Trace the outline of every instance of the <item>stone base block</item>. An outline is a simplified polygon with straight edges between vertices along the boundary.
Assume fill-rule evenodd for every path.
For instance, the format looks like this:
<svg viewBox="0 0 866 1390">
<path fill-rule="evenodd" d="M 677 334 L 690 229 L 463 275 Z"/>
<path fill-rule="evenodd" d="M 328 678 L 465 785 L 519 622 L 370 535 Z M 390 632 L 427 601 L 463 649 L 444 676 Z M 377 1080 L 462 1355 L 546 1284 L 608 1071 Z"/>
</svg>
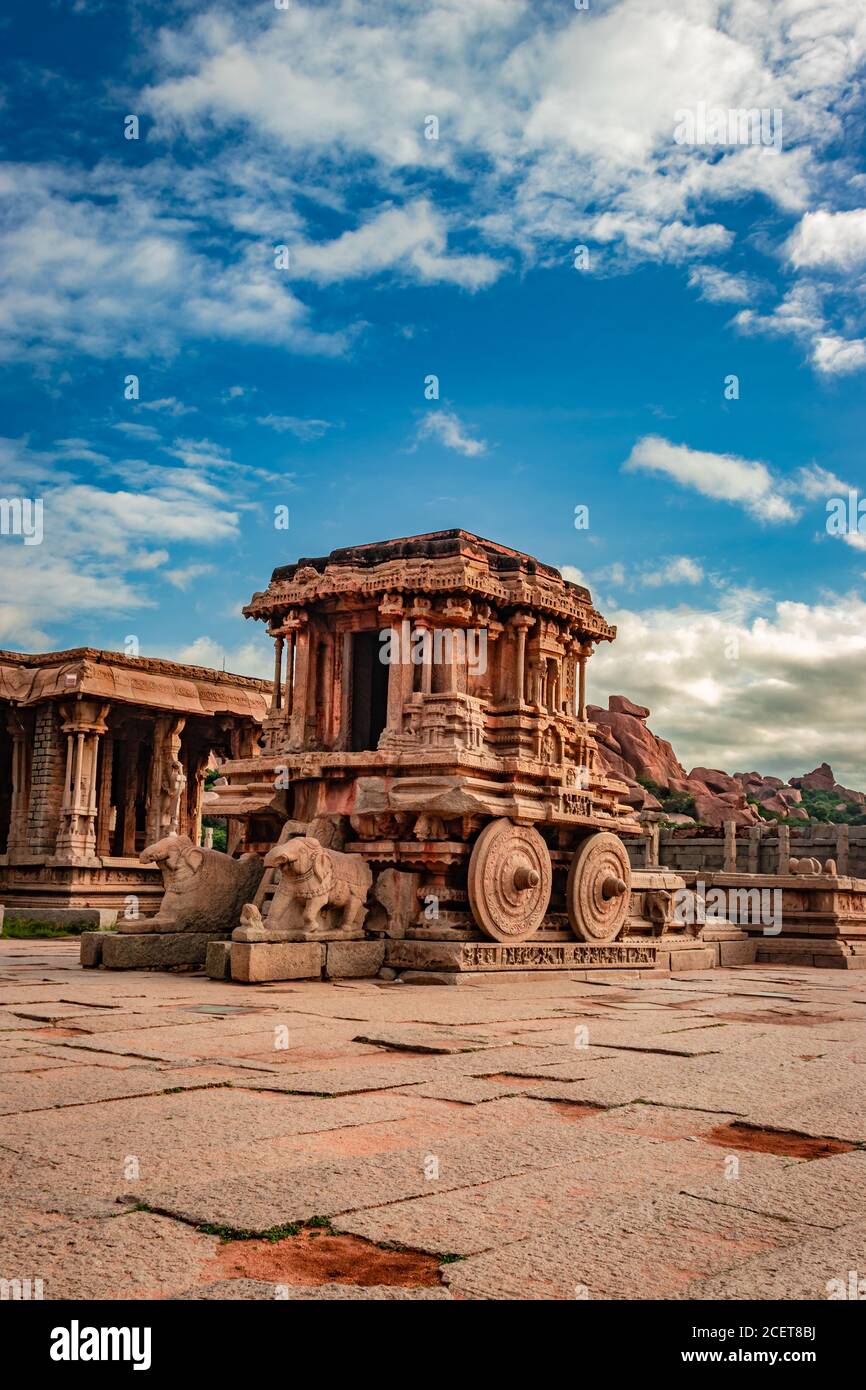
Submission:
<svg viewBox="0 0 866 1390">
<path fill-rule="evenodd" d="M 385 940 L 379 940 L 337 941 L 324 943 L 325 959 L 324 973 L 329 978 L 375 977 L 383 965 L 385 957 Z"/>
<path fill-rule="evenodd" d="M 80 939 L 80 965 L 85 968 L 96 968 L 102 964 L 102 948 L 108 934 L 97 931 L 82 933 Z"/>
<path fill-rule="evenodd" d="M 231 980 L 231 956 L 232 942 L 228 940 L 217 940 L 208 942 L 206 953 L 205 967 L 207 975 L 211 978 L 219 980 Z"/>
<path fill-rule="evenodd" d="M 757 941 L 747 938 L 743 940 L 721 940 L 717 943 L 718 963 L 721 967 L 753 965 L 756 960 Z"/>
<path fill-rule="evenodd" d="M 8 907 L 10 917 L 23 922 L 46 923 L 78 929 L 83 928 L 94 931 L 107 930 L 113 927 L 116 923 L 118 912 L 115 908 L 18 906 L 13 904 Z"/>
<path fill-rule="evenodd" d="M 313 942 L 244 942 L 232 941 L 231 946 L 231 977 L 235 982 L 256 983 L 300 979 L 319 979 L 322 975 L 325 957 L 325 945 Z M 366 943 L 338 943 L 345 946 L 367 944 Z"/>
<path fill-rule="evenodd" d="M 386 942 L 385 964 L 395 969 L 415 972 L 434 971 L 456 972 L 576 970 L 586 968 L 617 969 L 654 968 L 659 950 L 657 943 L 650 941 L 613 942 L 604 945 L 576 942 L 531 942 L 504 944 L 489 942 L 433 942 L 406 939 Z"/>
<path fill-rule="evenodd" d="M 866 945 L 859 941 L 853 942 L 836 939 L 816 938 L 811 939 L 780 937 L 755 938 L 757 963 L 780 965 L 799 965 L 821 968 L 866 970 Z"/>
<path fill-rule="evenodd" d="M 208 944 L 217 938 L 210 934 L 201 933 L 159 933 L 125 934 L 105 933 L 102 946 L 102 964 L 108 969 L 139 969 L 162 970 L 182 966 L 204 966 Z"/>
</svg>

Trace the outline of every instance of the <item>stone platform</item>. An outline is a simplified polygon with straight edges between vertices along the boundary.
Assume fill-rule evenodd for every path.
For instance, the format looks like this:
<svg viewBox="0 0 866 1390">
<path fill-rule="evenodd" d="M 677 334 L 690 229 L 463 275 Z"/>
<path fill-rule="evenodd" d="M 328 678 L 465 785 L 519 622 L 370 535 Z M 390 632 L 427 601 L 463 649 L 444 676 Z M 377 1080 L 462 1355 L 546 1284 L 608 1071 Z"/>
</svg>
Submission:
<svg viewBox="0 0 866 1390">
<path fill-rule="evenodd" d="M 308 942 L 213 942 L 207 948 L 207 972 L 212 978 L 247 983 L 273 982 L 282 980 L 359 978 L 376 976 L 384 966 L 389 978 L 449 983 L 457 977 L 479 977 L 493 972 L 524 977 L 536 971 L 598 972 L 619 971 L 645 973 L 709 969 L 719 962 L 715 944 L 673 936 L 654 939 L 630 939 L 605 945 L 570 941 L 528 941 L 511 945 L 490 942 L 391 940 Z"/>
<path fill-rule="evenodd" d="M 702 882 L 708 911 L 713 901 L 713 892 L 720 889 L 725 896 L 726 921 L 707 921 L 703 928 L 704 939 L 728 926 L 750 940 L 753 946 L 752 960 L 758 963 L 844 969 L 866 969 L 866 880 L 823 872 L 812 874 L 745 874 L 719 870 L 683 875 L 690 889 Z M 727 964 L 743 964 L 749 961 L 728 956 Z"/>
</svg>

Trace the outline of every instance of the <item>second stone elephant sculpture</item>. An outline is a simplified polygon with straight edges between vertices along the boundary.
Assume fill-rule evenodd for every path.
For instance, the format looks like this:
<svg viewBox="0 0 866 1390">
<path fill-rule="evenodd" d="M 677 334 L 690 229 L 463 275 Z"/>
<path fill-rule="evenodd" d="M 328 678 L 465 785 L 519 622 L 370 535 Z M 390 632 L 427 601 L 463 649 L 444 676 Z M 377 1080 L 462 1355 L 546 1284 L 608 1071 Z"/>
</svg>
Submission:
<svg viewBox="0 0 866 1390">
<path fill-rule="evenodd" d="M 139 856 L 141 863 L 158 865 L 162 872 L 165 891 L 158 913 L 153 917 L 122 918 L 119 923 L 120 932 L 138 934 L 146 932 L 178 933 L 185 932 L 228 936 L 238 924 L 243 904 L 254 896 L 264 871 L 262 860 L 254 854 L 235 859 L 219 851 L 197 847 L 187 835 L 170 835 L 145 848 Z"/>
<path fill-rule="evenodd" d="M 279 870 L 280 878 L 271 900 L 266 921 L 255 904 L 249 903 L 243 909 L 240 929 L 233 934 L 236 941 L 272 940 L 358 939 L 362 937 L 368 894 L 372 885 L 372 873 L 365 861 L 358 856 L 327 848 L 312 836 L 296 836 L 274 846 L 265 857 L 265 867 Z"/>
</svg>

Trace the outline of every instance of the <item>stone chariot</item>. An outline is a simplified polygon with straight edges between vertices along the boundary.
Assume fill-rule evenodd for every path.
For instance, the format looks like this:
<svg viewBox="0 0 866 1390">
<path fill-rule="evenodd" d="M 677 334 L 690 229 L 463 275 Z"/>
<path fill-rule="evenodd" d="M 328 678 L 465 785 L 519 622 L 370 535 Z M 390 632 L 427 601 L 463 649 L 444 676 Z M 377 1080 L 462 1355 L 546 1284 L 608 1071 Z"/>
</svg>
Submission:
<svg viewBox="0 0 866 1390">
<path fill-rule="evenodd" d="M 624 839 L 642 834 L 639 822 L 619 798 L 627 788 L 603 772 L 586 710 L 586 664 L 597 643 L 612 641 L 616 632 L 593 607 L 589 592 L 530 556 L 458 530 L 352 547 L 277 569 L 244 611 L 267 624 L 275 649 L 273 700 L 263 728 L 262 755 L 226 763 L 213 813 L 228 817 L 230 852 L 256 852 L 265 858 L 265 876 L 234 937 L 232 951 L 245 947 L 247 966 L 231 965 L 234 978 L 283 978 L 291 963 L 285 944 L 340 942 L 343 965 L 352 946 L 368 974 L 371 959 L 400 970 L 452 970 L 588 964 L 653 964 L 648 939 L 658 932 L 643 915 L 640 899 L 646 889 L 665 889 L 664 874 L 633 874 Z M 323 855 L 283 850 L 296 836 L 322 845 Z M 625 944 L 630 918 L 647 932 Z M 351 857 L 367 868 L 361 879 L 344 865 Z M 344 885 L 330 896 L 311 878 Z M 260 965 L 277 942 L 280 965 Z M 245 974 L 256 951 L 260 967 Z"/>
</svg>

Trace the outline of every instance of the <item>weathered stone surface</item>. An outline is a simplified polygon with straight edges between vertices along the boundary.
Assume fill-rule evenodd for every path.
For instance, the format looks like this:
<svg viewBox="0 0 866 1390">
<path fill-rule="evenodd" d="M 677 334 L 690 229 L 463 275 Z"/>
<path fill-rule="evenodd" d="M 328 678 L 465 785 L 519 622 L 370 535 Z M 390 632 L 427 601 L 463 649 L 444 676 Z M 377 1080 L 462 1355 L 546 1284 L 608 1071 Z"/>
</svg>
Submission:
<svg viewBox="0 0 866 1390">
<path fill-rule="evenodd" d="M 116 970 L 132 969 L 159 970 L 182 965 L 204 966 L 208 944 L 216 934 L 185 931 L 177 933 L 130 934 L 106 933 L 102 945 L 102 963 L 107 969 Z"/>
<path fill-rule="evenodd" d="M 316 979 L 321 977 L 324 964 L 324 945 L 313 942 L 249 942 L 233 941 L 231 956 L 232 979 L 244 983 L 289 980 Z"/>
<path fill-rule="evenodd" d="M 93 907 L 17 906 L 9 908 L 9 916 L 20 922 L 45 922 L 77 929 L 87 928 L 93 931 L 108 929 L 114 926 L 118 917 L 117 909 Z"/>
<path fill-rule="evenodd" d="M 801 1300 L 806 1301 L 864 1299 L 866 1288 L 862 1283 L 863 1251 L 866 1247 L 866 1221 L 857 1220 L 831 1231 L 813 1232 L 767 1254 L 757 1256 L 722 1273 L 689 1285 L 673 1296 L 687 1300 Z"/>
<path fill-rule="evenodd" d="M 390 967 L 403 970 L 431 970 L 483 972 L 536 969 L 547 970 L 571 970 L 589 966 L 607 969 L 638 966 L 651 967 L 655 964 L 658 947 L 651 941 L 616 941 L 600 945 L 576 942 L 540 942 L 530 941 L 509 945 L 493 943 L 419 941 L 407 939 L 387 942 L 385 960 Z"/>
<path fill-rule="evenodd" d="M 80 963 L 82 967 L 91 968 L 99 966 L 102 962 L 102 948 L 105 936 L 102 932 L 82 932 L 80 939 Z"/>
<path fill-rule="evenodd" d="M 226 980 L 231 979 L 231 953 L 232 945 L 231 941 L 214 940 L 207 943 L 205 966 L 207 975 L 212 979 Z"/>
<path fill-rule="evenodd" d="M 450 1301 L 454 1298 L 446 1288 L 427 1287 L 407 1288 L 385 1285 L 372 1285 L 366 1286 L 335 1283 L 316 1285 L 273 1284 L 251 1279 L 234 1279 L 216 1282 L 177 1296 L 185 1300 L 249 1301 L 254 1300 L 310 1301 Z"/>
<path fill-rule="evenodd" d="M 115 1216 L 94 1221 L 64 1222 L 43 1231 L 0 1237 L 0 1270 L 35 1270 L 43 1280 L 45 1300 L 159 1299 L 179 1293 L 203 1272 L 217 1244 L 216 1236 L 206 1236 L 165 1217 L 145 1212 L 122 1213 L 120 1208 Z"/>
<path fill-rule="evenodd" d="M 722 967 L 749 965 L 754 963 L 756 958 L 757 941 L 753 938 L 739 941 L 729 941 L 721 940 L 718 945 L 719 963 Z"/>
<path fill-rule="evenodd" d="M 385 942 L 381 940 L 366 940 L 362 941 L 328 941 L 325 946 L 325 975 L 332 979 L 359 977 L 371 977 L 377 975 L 383 964 L 385 957 Z"/>
<path fill-rule="evenodd" d="M 455 1294 L 472 1299 L 574 1298 L 581 1283 L 591 1298 L 762 1297 L 825 1297 L 820 1284 L 858 1267 L 866 1150 L 803 1162 L 797 1135 L 863 1139 L 866 995 L 858 977 L 842 971 L 748 966 L 666 978 L 616 972 L 476 972 L 471 988 L 423 990 L 365 979 L 232 985 L 200 974 L 80 972 L 74 941 L 0 942 L 0 1185 L 4 1194 L 3 1242 L 18 1270 L 24 1252 L 72 1295 L 271 1297 L 271 1275 L 233 1279 L 230 1251 L 189 1223 L 262 1229 L 318 1215 L 354 1236 L 460 1258 L 441 1267 Z M 414 1056 L 401 1050 L 426 1041 L 460 1050 Z M 134 1198 L 171 1214 L 134 1212 Z M 738 1177 L 728 1177 L 730 1156 L 738 1157 Z"/>
</svg>

